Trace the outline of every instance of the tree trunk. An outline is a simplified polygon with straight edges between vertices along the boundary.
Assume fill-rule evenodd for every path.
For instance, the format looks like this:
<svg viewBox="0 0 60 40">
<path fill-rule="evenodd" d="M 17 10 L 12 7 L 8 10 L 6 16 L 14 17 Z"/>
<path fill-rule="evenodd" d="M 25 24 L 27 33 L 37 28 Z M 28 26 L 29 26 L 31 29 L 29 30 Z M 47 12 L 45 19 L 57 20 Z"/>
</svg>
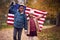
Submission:
<svg viewBox="0 0 60 40">
<path fill-rule="evenodd" d="M 0 14 L 0 29 L 2 26 L 2 16 Z"/>
<path fill-rule="evenodd" d="M 60 26 L 60 12 L 57 13 L 56 22 L 56 26 Z"/>
</svg>

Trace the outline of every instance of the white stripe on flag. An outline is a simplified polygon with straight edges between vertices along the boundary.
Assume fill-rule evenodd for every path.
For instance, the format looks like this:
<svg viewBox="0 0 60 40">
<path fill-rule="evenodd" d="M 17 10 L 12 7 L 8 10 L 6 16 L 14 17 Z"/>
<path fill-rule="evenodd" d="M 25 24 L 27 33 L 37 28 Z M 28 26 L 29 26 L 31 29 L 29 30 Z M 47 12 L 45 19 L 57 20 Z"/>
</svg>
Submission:
<svg viewBox="0 0 60 40">
<path fill-rule="evenodd" d="M 39 16 L 43 16 L 43 15 L 35 13 L 32 14 Z"/>
<path fill-rule="evenodd" d="M 8 17 L 8 19 L 13 20 L 14 20 L 14 18 Z"/>
<path fill-rule="evenodd" d="M 25 12 L 29 13 L 31 12 L 26 10 Z"/>
<path fill-rule="evenodd" d="M 40 16 L 41 15 L 42 16 L 44 14 L 39 14 L 34 12 L 34 14 L 36 14 Z"/>
<path fill-rule="evenodd" d="M 13 24 L 15 22 L 9 21 L 6 22 L 9 23 Z"/>
<path fill-rule="evenodd" d="M 45 21 L 45 18 L 41 18 L 39 19 Z"/>
<path fill-rule="evenodd" d="M 44 26 L 39 24 L 39 27 L 43 27 Z"/>
<path fill-rule="evenodd" d="M 27 20 L 29 20 L 29 17 L 27 17 Z"/>
<path fill-rule="evenodd" d="M 8 16 L 14 16 L 14 14 L 10 14 L 9 12 Z"/>
<path fill-rule="evenodd" d="M 42 28 L 38 28 L 41 30 L 42 30 Z"/>
<path fill-rule="evenodd" d="M 39 21 L 37 22 L 43 24 L 45 22 L 41 21 Z"/>
<path fill-rule="evenodd" d="M 46 15 L 43 17 L 46 18 Z"/>
<path fill-rule="evenodd" d="M 25 15 L 28 16 L 28 14 Z"/>
<path fill-rule="evenodd" d="M 30 9 L 32 8 L 26 7 L 26 9 Z"/>
</svg>

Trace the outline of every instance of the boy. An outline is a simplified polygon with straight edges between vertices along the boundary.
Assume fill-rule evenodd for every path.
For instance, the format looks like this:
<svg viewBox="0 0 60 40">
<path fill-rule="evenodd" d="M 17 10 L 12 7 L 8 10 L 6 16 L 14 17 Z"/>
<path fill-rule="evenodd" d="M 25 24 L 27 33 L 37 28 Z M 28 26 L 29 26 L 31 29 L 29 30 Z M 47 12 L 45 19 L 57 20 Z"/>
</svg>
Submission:
<svg viewBox="0 0 60 40">
<path fill-rule="evenodd" d="M 13 40 L 17 40 L 16 38 L 17 32 L 18 34 L 18 40 L 22 40 L 21 39 L 21 36 L 23 28 L 25 29 L 25 32 L 27 32 L 27 20 L 24 10 L 24 6 L 22 5 L 20 5 L 17 12 L 16 5 L 14 5 L 10 7 L 10 11 L 14 14 L 14 29 L 13 36 Z"/>
</svg>

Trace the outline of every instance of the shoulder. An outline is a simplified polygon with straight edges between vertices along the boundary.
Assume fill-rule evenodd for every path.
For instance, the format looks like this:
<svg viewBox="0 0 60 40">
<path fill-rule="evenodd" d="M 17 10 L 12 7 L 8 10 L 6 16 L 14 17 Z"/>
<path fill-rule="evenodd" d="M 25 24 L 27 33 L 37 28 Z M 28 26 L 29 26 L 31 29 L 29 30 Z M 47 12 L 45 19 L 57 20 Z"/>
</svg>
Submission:
<svg viewBox="0 0 60 40">
<path fill-rule="evenodd" d="M 19 14 L 18 10 L 15 14 Z"/>
<path fill-rule="evenodd" d="M 23 13 L 24 17 L 26 17 L 26 15 L 27 14 Z"/>
<path fill-rule="evenodd" d="M 38 22 L 37 21 L 37 18 L 35 16 L 34 21 Z"/>
</svg>

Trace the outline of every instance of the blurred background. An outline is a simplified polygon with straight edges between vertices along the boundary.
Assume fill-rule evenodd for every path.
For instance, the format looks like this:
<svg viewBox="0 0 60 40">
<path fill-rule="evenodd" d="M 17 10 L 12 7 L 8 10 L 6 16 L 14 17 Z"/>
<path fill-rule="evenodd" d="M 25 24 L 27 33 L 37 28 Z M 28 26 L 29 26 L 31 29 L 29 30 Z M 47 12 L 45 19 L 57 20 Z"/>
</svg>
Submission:
<svg viewBox="0 0 60 40">
<path fill-rule="evenodd" d="M 60 1 L 58 0 L 27 0 L 26 6 L 28 6 L 32 8 L 37 8 L 35 9 L 43 10 L 48 12 L 47 17 L 45 23 L 46 24 L 51 25 L 49 24 L 54 25 L 59 25 L 60 24 L 59 19 L 60 21 Z M 6 20 L 8 12 L 9 7 L 11 0 L 0 0 L 0 26 L 5 25 L 6 25 Z M 17 0 L 15 0 L 16 2 L 17 4 Z"/>
<path fill-rule="evenodd" d="M 38 37 L 39 37 L 40 39 L 45 40 L 46 39 L 46 40 L 60 40 L 60 34 L 59 33 L 60 33 L 60 30 L 59 29 L 60 29 L 60 0 L 27 0 L 26 6 L 32 7 L 31 8 L 35 8 L 39 10 L 44 10 L 44 11 L 47 11 L 49 13 L 47 14 L 46 20 L 44 24 L 44 26 L 46 26 L 48 28 L 43 30 L 42 32 L 38 34 L 39 35 Z M 6 24 L 6 21 L 7 21 L 7 14 L 8 14 L 8 10 L 9 10 L 10 2 L 11 2 L 11 0 L 0 0 L 0 29 L 3 29 L 3 28 L 10 28 L 10 27 L 8 27 L 8 25 Z M 16 4 L 19 1 L 15 0 Z M 50 39 L 47 38 L 49 37 Z M 52 26 L 54 26 L 53 28 Z M 51 26 L 52 28 L 50 28 Z M 41 38 L 44 38 L 44 39 Z M 48 32 L 46 33 L 46 32 Z M 49 34 L 47 35 L 47 34 Z M 48 27 L 49 27 L 49 28 Z M 46 34 L 46 35 L 45 34 Z M 41 36 L 41 37 L 40 37 Z"/>
</svg>

